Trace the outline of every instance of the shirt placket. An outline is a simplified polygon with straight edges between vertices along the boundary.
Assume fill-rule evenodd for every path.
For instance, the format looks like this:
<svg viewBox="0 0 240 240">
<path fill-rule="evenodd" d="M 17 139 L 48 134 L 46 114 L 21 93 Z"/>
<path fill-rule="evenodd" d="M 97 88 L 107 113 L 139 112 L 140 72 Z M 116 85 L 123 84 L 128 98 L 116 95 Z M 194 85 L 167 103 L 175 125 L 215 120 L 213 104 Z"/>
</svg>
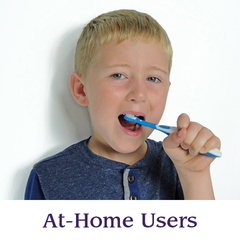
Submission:
<svg viewBox="0 0 240 240">
<path fill-rule="evenodd" d="M 126 169 L 123 174 L 123 178 L 124 194 L 124 199 L 127 200 L 140 200 L 140 195 L 138 185 L 138 176 L 139 170 L 137 169 Z"/>
</svg>

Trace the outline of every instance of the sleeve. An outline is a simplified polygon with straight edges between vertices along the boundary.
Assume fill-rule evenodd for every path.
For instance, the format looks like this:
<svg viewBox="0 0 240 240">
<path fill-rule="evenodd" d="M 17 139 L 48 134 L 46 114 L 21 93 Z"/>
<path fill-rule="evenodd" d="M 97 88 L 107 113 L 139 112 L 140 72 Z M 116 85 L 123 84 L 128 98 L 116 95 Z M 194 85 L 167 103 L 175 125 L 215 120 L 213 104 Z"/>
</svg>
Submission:
<svg viewBox="0 0 240 240">
<path fill-rule="evenodd" d="M 39 179 L 37 174 L 35 170 L 33 168 L 28 179 L 27 186 L 26 185 L 25 195 L 24 199 L 27 200 L 45 200 L 45 197 L 43 193 Z"/>
</svg>

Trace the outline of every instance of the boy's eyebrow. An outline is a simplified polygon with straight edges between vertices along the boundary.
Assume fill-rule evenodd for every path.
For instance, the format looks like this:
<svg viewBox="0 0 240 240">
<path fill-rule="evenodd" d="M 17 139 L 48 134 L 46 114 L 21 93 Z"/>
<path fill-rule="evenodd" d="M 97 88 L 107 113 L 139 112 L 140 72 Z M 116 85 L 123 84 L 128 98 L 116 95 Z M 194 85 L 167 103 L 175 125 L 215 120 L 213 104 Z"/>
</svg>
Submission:
<svg viewBox="0 0 240 240">
<path fill-rule="evenodd" d="M 130 68 L 130 65 L 126 64 L 114 64 L 112 65 L 106 66 L 103 68 L 107 68 L 120 67 L 126 67 Z"/>
<path fill-rule="evenodd" d="M 151 66 L 153 67 L 150 67 L 150 69 L 161 71 L 166 74 L 168 74 L 168 72 L 159 67 L 155 66 Z"/>
<path fill-rule="evenodd" d="M 130 68 L 131 66 L 127 64 L 114 64 L 112 65 L 106 66 L 103 68 L 107 68 L 120 67 L 126 67 Z M 166 74 L 168 74 L 168 72 L 159 67 L 155 66 L 153 66 L 148 69 L 151 69 L 161 71 Z"/>
</svg>

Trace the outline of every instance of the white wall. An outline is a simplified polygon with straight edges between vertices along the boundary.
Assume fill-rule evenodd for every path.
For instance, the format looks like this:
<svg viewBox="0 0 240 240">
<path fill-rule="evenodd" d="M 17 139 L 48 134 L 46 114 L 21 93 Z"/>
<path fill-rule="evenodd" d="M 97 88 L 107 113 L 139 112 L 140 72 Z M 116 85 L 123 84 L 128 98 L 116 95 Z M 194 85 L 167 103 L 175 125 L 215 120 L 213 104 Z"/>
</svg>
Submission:
<svg viewBox="0 0 240 240">
<path fill-rule="evenodd" d="M 172 83 L 166 110 L 161 123 L 165 124 L 174 125 L 179 114 L 185 112 L 189 114 L 193 121 L 197 121 L 213 130 L 213 132 L 221 138 L 223 155 L 221 159 L 216 159 L 211 168 L 216 199 L 240 199 L 240 163 L 237 151 L 239 147 L 240 117 L 239 110 L 240 96 L 238 92 L 240 88 L 240 75 L 239 71 L 240 53 L 240 32 L 239 21 L 240 3 L 236 0 L 225 1 L 221 0 L 132 0 L 111 1 L 105 0 L 42 0 L 37 1 L 21 0 L 2 1 L 0 11 L 0 68 L 1 138 L 0 199 L 23 199 L 25 187 L 29 173 L 34 163 L 65 148 L 69 145 L 89 136 L 91 132 L 87 111 L 76 104 L 72 98 L 68 86 L 68 78 L 73 68 L 73 61 L 75 45 L 82 28 L 87 22 L 101 13 L 116 9 L 127 8 L 139 10 L 150 14 L 165 28 L 169 35 L 174 49 L 174 57 L 171 78 Z M 154 132 L 150 138 L 160 140 L 165 136 L 158 132 Z"/>
</svg>

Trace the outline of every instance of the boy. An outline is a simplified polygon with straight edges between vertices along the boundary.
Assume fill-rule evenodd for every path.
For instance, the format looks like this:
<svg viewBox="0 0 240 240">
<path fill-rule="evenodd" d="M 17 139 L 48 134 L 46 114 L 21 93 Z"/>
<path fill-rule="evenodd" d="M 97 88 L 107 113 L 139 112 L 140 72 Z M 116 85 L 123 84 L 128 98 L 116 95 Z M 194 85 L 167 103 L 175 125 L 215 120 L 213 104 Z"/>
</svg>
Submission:
<svg viewBox="0 0 240 240">
<path fill-rule="evenodd" d="M 153 18 L 146 14 L 131 10 L 120 10 L 101 15 L 90 22 L 84 29 L 78 41 L 75 60 L 75 72 L 70 75 L 70 89 L 75 100 L 82 106 L 88 106 L 93 132 L 91 137 L 69 147 L 63 151 L 36 164 L 30 175 L 25 194 L 25 199 L 168 199 L 214 199 L 210 173 L 210 164 L 215 159 L 199 154 L 220 146 L 220 141 L 211 131 L 197 123 L 191 122 L 187 114 L 180 115 L 177 121 L 178 131 L 169 135 L 161 142 L 156 142 L 147 138 L 153 130 L 127 121 L 123 118 L 124 114 L 129 113 L 153 123 L 159 123 L 164 110 L 170 83 L 169 78 L 172 60 L 172 49 L 171 44 L 165 31 Z"/>
</svg>

